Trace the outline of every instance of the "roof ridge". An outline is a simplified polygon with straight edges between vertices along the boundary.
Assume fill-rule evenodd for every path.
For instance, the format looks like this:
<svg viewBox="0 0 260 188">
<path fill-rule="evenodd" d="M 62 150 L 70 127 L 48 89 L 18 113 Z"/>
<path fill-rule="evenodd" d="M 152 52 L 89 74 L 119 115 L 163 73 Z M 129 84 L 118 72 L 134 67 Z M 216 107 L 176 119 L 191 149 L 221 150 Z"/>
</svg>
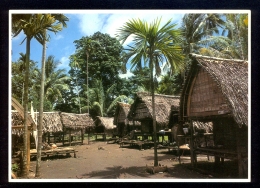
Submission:
<svg viewBox="0 0 260 188">
<path fill-rule="evenodd" d="M 203 58 L 215 60 L 229 61 L 238 62 L 248 63 L 248 61 L 239 59 L 232 59 L 218 58 L 209 56 L 205 56 L 193 53 L 190 53 L 189 56 L 192 57 L 199 58 Z"/>
</svg>

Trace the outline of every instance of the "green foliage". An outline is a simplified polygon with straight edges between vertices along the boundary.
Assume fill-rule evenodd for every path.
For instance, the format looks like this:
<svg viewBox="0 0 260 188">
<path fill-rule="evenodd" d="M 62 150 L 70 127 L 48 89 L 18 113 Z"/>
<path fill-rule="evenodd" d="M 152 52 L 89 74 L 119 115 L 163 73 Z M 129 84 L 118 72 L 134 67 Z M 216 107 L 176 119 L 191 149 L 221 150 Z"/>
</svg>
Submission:
<svg viewBox="0 0 260 188">
<path fill-rule="evenodd" d="M 12 164 L 11 170 L 14 172 L 18 172 L 20 169 L 19 165 L 17 163 L 13 163 L 15 164 Z"/>
<path fill-rule="evenodd" d="M 183 67 L 183 59 L 182 50 L 180 46 L 181 38 L 181 34 L 179 30 L 175 28 L 176 24 L 172 24 L 170 19 L 167 23 L 160 27 L 161 23 L 161 19 L 157 19 L 153 22 L 149 24 L 145 21 L 141 21 L 140 19 L 132 19 L 127 22 L 119 29 L 118 36 L 119 40 L 123 43 L 126 41 L 129 36 L 133 36 L 133 40 L 131 44 L 127 50 L 126 60 L 129 60 L 131 57 L 132 68 L 136 67 L 136 70 L 142 70 L 143 65 L 149 67 L 150 71 L 150 79 L 152 98 L 152 110 L 154 137 L 156 138 L 156 119 L 154 100 L 154 70 L 157 77 L 161 74 L 161 67 L 165 61 L 171 72 L 180 71 Z M 158 166 L 158 159 L 157 152 L 156 139 L 155 139 L 154 146 L 154 166 Z"/>
<path fill-rule="evenodd" d="M 45 70 L 45 74 L 44 93 L 45 101 L 44 110 L 47 111 L 52 111 L 54 107 L 54 104 L 58 101 L 63 99 L 62 91 L 69 90 L 69 87 L 66 81 L 70 79 L 65 73 L 65 69 L 58 69 L 58 64 L 59 66 L 60 62 L 54 60 L 55 56 L 48 56 L 46 60 Z M 40 92 L 41 75 L 41 71 L 39 69 L 37 72 L 36 82 L 35 87 L 38 92 Z"/>
<path fill-rule="evenodd" d="M 80 99 L 80 103 L 82 108 L 82 112 L 87 110 L 89 107 L 90 113 L 99 114 L 104 114 L 107 108 L 116 96 L 120 95 L 119 92 L 121 80 L 118 74 L 122 72 L 122 59 L 121 55 L 122 51 L 122 47 L 117 39 L 111 37 L 107 34 L 103 34 L 98 32 L 91 36 L 82 37 L 81 39 L 74 41 L 76 48 L 76 52 L 70 56 L 70 66 L 71 68 L 69 72 L 72 81 L 74 85 L 72 90 L 77 93 L 78 91 L 78 99 Z M 86 80 L 88 76 L 88 85 L 89 91 L 87 91 Z M 100 105 L 95 105 L 95 111 L 93 107 L 94 102 L 96 102 Z M 87 59 L 88 61 L 88 75 L 87 74 Z M 89 105 L 87 105 L 87 99 L 89 99 Z M 99 84 L 96 83 L 98 79 Z M 100 107 L 99 111 L 97 109 Z"/>
<path fill-rule="evenodd" d="M 180 95 L 180 93 L 183 81 L 181 74 L 182 73 L 177 73 L 173 75 L 170 75 L 169 73 L 167 74 L 162 76 L 162 78 L 160 82 L 159 83 L 158 90 L 157 88 L 157 93 L 161 94 L 170 95 Z"/>
<path fill-rule="evenodd" d="M 16 62 L 12 62 L 12 70 L 11 74 L 12 74 L 11 78 L 12 96 L 18 100 L 22 105 L 23 103 L 23 98 L 25 79 L 24 81 L 25 67 L 26 55 L 22 53 L 20 53 L 20 57 Z M 37 66 L 37 62 L 30 60 L 29 74 L 28 87 L 30 88 L 29 93 L 29 101 L 33 101 L 37 95 L 38 95 L 33 88 L 33 86 L 35 83 L 36 73 L 38 69 Z"/>
</svg>

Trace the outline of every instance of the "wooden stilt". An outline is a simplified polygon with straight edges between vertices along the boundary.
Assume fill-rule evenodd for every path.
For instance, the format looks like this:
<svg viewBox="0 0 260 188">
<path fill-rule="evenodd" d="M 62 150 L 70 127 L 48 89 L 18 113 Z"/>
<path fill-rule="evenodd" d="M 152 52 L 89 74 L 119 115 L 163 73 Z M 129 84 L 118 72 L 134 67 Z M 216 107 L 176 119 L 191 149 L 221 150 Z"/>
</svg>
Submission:
<svg viewBox="0 0 260 188">
<path fill-rule="evenodd" d="M 83 133 L 83 129 L 81 129 L 81 142 L 83 145 L 83 140 L 84 138 Z"/>
<path fill-rule="evenodd" d="M 71 147 L 71 130 L 69 130 L 69 144 Z"/>
<path fill-rule="evenodd" d="M 193 124 L 192 119 L 189 124 L 190 132 L 190 139 L 188 140 L 190 140 L 189 144 L 190 148 L 191 162 L 193 168 L 194 166 L 194 156 L 195 158 L 194 153 L 193 138 L 194 140 L 193 135 Z"/>
<path fill-rule="evenodd" d="M 238 128 L 236 128 L 236 139 L 237 151 L 238 167 L 238 172 L 239 178 L 242 178 L 243 176 L 243 163 L 241 154 L 241 150 L 240 137 Z"/>
<path fill-rule="evenodd" d="M 88 144 L 89 146 L 89 142 L 90 138 L 89 140 L 90 131 L 90 127 L 88 127 Z"/>
<path fill-rule="evenodd" d="M 63 133 L 62 137 L 62 141 L 64 147 L 64 136 L 65 132 L 63 130 L 62 135 Z"/>
<path fill-rule="evenodd" d="M 27 149 L 28 147 L 27 152 L 27 172 L 29 172 L 30 164 L 30 130 L 28 130 L 27 135 Z"/>
</svg>

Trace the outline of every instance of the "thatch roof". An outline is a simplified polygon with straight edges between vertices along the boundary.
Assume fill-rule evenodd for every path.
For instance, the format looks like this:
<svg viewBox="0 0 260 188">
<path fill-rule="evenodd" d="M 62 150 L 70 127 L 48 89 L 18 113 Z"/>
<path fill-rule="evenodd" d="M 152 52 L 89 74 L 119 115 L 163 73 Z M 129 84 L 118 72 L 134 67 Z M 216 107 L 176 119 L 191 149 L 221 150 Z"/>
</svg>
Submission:
<svg viewBox="0 0 260 188">
<path fill-rule="evenodd" d="M 112 117 L 103 117 L 97 116 L 96 123 L 97 126 L 105 126 L 103 127 L 107 130 L 116 128 L 117 127 L 113 124 L 114 118 Z"/>
<path fill-rule="evenodd" d="M 11 113 L 11 126 L 24 126 L 23 122 L 23 118 L 22 117 L 19 113 L 18 111 L 14 110 L 12 110 Z M 23 134 L 24 131 L 22 127 L 21 129 L 12 129 L 12 134 L 19 135 Z"/>
<path fill-rule="evenodd" d="M 165 95 L 155 94 L 155 105 L 156 123 L 159 125 L 164 125 L 162 126 L 168 125 L 169 120 L 169 116 L 172 109 L 178 110 L 179 108 L 179 104 L 180 98 L 179 96 L 175 96 Z M 128 116 L 129 119 L 139 120 L 140 121 L 144 119 L 150 118 L 151 120 L 152 116 L 152 98 L 151 94 L 144 92 L 138 92 L 137 94 L 136 92 L 136 97 L 134 102 L 131 106 Z"/>
<path fill-rule="evenodd" d="M 20 115 L 23 120 L 24 118 L 24 111 L 23 107 L 16 99 L 12 97 L 12 106 Z M 27 117 L 27 123 L 28 121 L 27 125 L 29 126 L 33 126 L 32 127 L 34 131 L 36 129 L 36 125 L 31 116 L 29 114 Z"/>
<path fill-rule="evenodd" d="M 129 122 L 128 118 L 127 117 L 128 114 L 130 110 L 131 105 L 126 103 L 120 102 L 118 102 L 117 105 L 115 112 L 114 118 L 114 122 L 113 122 L 116 126 L 119 123 L 123 123 L 128 124 Z"/>
<path fill-rule="evenodd" d="M 65 128 L 76 129 L 80 129 L 92 126 L 94 125 L 94 123 L 91 117 L 86 113 L 87 114 L 82 114 L 66 113 L 62 112 L 61 114 L 60 112 L 61 121 L 63 125 Z"/>
<path fill-rule="evenodd" d="M 187 99 L 187 97 L 192 80 L 197 71 L 200 67 L 207 71 L 212 78 L 216 81 L 219 88 L 225 97 L 229 104 L 232 110 L 232 114 L 234 118 L 238 125 L 248 125 L 248 62 L 243 60 L 225 59 L 216 58 L 212 57 L 208 57 L 194 54 L 189 55 L 193 61 L 193 63 L 186 80 L 185 81 L 184 86 L 181 97 L 181 110 L 184 110 L 183 101 Z"/>
<path fill-rule="evenodd" d="M 62 132 L 63 130 L 62 124 L 61 122 L 60 113 L 58 112 L 43 112 L 43 122 L 42 129 L 43 133 L 50 132 Z M 37 113 L 37 124 L 39 124 L 39 112 L 35 113 L 36 115 Z"/>
</svg>

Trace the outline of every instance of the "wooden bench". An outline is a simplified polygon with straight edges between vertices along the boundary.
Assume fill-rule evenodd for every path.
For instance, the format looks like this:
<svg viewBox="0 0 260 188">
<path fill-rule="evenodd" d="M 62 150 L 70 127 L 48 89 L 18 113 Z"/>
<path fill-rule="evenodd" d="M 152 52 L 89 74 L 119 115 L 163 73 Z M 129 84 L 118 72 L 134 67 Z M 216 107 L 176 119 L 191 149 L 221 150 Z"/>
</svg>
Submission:
<svg viewBox="0 0 260 188">
<path fill-rule="evenodd" d="M 62 155 L 66 154 L 66 156 L 69 156 L 71 152 L 72 153 L 74 154 L 74 158 L 76 158 L 76 152 L 79 152 L 75 150 L 75 149 L 67 147 L 63 148 L 64 147 L 58 147 L 58 148 L 47 150 L 42 150 L 41 153 L 41 157 L 46 157 L 53 156 Z M 30 155 L 31 157 L 36 156 L 37 156 L 37 151 L 36 149 L 32 149 L 31 151 L 30 149 Z"/>
</svg>

